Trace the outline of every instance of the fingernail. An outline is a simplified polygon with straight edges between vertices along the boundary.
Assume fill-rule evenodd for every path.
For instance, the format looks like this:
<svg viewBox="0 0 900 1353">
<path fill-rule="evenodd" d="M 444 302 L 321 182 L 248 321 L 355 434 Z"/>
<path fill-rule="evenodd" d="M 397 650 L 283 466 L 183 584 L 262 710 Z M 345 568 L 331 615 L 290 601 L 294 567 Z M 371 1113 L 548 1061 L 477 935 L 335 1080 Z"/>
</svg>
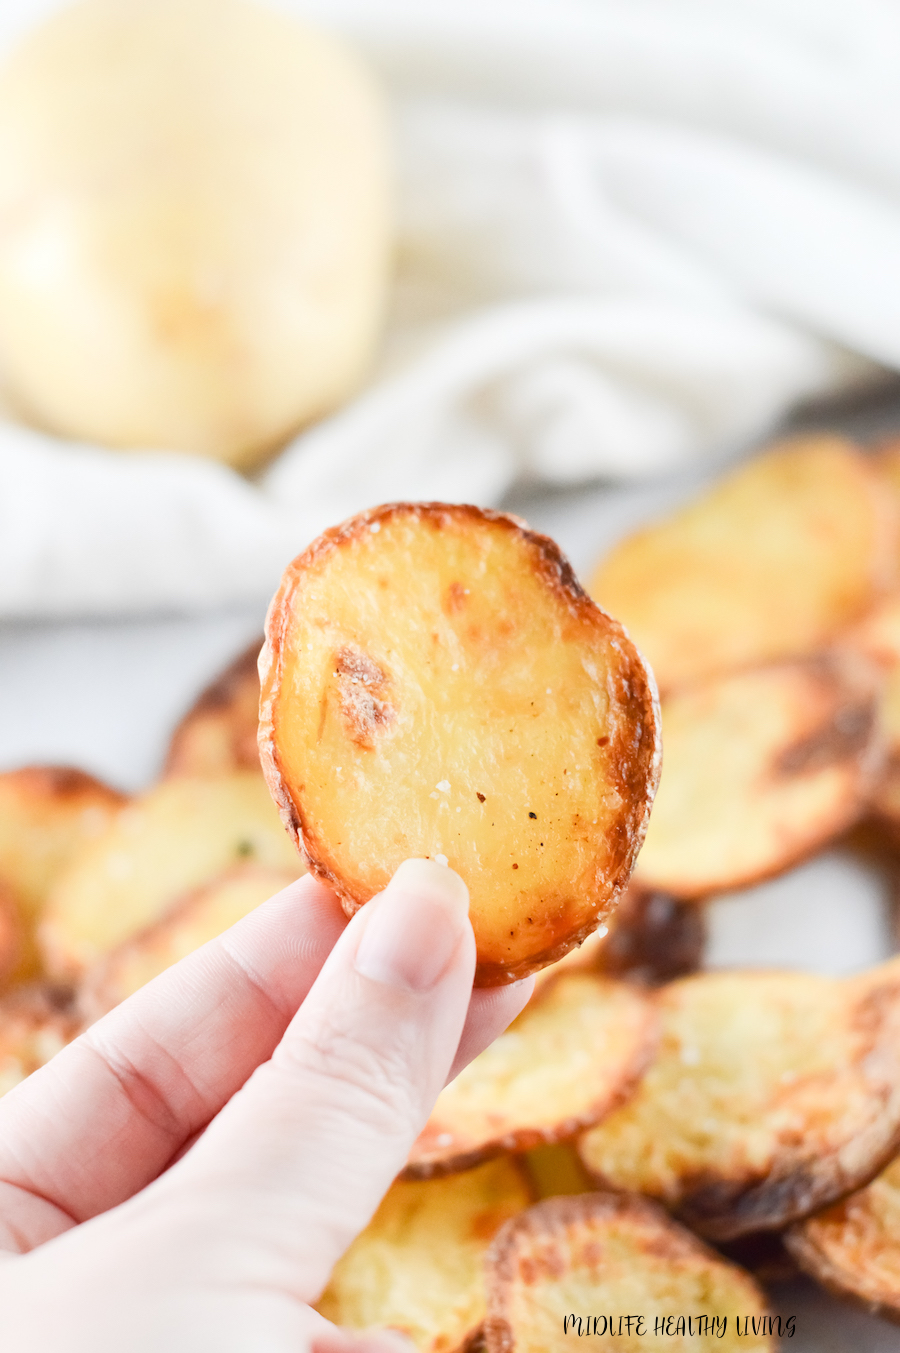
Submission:
<svg viewBox="0 0 900 1353">
<path fill-rule="evenodd" d="M 469 892 L 459 876 L 446 867 L 425 859 L 409 859 L 400 866 L 369 917 L 357 950 L 355 966 L 359 973 L 378 982 L 419 992 L 431 990 L 443 974 L 454 955 L 467 925 Z"/>
</svg>

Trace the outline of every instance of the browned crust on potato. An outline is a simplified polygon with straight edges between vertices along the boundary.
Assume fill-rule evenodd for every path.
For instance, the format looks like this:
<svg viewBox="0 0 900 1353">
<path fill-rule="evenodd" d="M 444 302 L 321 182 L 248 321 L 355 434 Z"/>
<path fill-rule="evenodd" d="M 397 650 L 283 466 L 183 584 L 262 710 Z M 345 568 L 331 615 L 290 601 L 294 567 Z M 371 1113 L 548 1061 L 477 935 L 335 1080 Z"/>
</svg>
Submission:
<svg viewBox="0 0 900 1353">
<path fill-rule="evenodd" d="M 606 898 L 589 922 L 545 951 L 512 966 L 478 960 L 475 977 L 475 987 L 512 983 L 557 960 L 591 934 L 617 900 L 628 881 L 645 835 L 661 767 L 659 703 L 654 680 L 622 627 L 589 597 L 554 540 L 530 530 L 522 520 L 509 514 L 465 504 L 392 502 L 369 509 L 326 531 L 288 566 L 268 611 L 265 629 L 266 639 L 259 656 L 260 696 L 259 751 L 263 772 L 283 822 L 307 862 L 310 872 L 336 892 L 349 916 L 370 898 L 354 895 L 330 858 L 329 842 L 320 840 L 288 788 L 276 740 L 274 708 L 282 681 L 284 637 L 290 627 L 294 594 L 304 573 L 321 558 L 395 516 L 411 516 L 439 525 L 452 521 L 490 522 L 526 541 L 534 552 L 535 571 L 574 617 L 601 616 L 620 654 L 627 655 L 627 671 L 615 670 L 615 699 L 626 712 L 617 722 L 617 738 L 610 750 L 610 764 L 620 772 L 614 786 L 629 808 L 616 825 L 616 859 L 606 883 Z"/>
<path fill-rule="evenodd" d="M 258 659 L 263 640 L 262 636 L 255 640 L 204 690 L 178 724 L 172 734 L 163 775 L 217 773 L 233 769 L 255 769 L 259 768 L 258 731 Z M 212 727 L 221 731 L 212 761 L 204 735 Z"/>
<path fill-rule="evenodd" d="M 592 1232 L 608 1224 L 634 1223 L 637 1232 L 644 1231 L 643 1247 L 652 1261 L 671 1264 L 674 1283 L 679 1268 L 696 1269 L 698 1265 L 730 1270 L 737 1282 L 756 1298 L 762 1311 L 766 1302 L 751 1278 L 672 1219 L 662 1206 L 640 1195 L 630 1193 L 596 1192 L 586 1194 L 558 1196 L 543 1200 L 507 1222 L 494 1239 L 486 1260 L 488 1311 L 484 1326 L 485 1353 L 516 1353 L 517 1345 L 512 1302 L 517 1284 L 562 1283 L 568 1272 L 568 1235 L 582 1230 Z M 596 1257 L 598 1299 L 594 1311 L 611 1314 L 604 1303 L 602 1253 L 598 1243 Z M 560 1324 L 565 1312 L 559 1311 Z"/>
<path fill-rule="evenodd" d="M 697 685 L 696 691 L 754 676 L 793 670 L 806 673 L 812 694 L 817 688 L 822 702 L 831 701 L 833 707 L 824 709 L 820 724 L 783 748 L 764 770 L 761 764 L 756 790 L 758 801 L 764 804 L 767 782 L 777 794 L 781 783 L 830 770 L 844 769 L 847 778 L 844 790 L 815 821 L 804 822 L 803 828 L 774 835 L 766 863 L 703 877 L 692 882 L 650 867 L 645 875 L 648 856 L 638 863 L 633 886 L 658 889 L 688 901 L 701 901 L 716 893 L 754 886 L 775 877 L 809 859 L 829 841 L 854 827 L 868 812 L 874 787 L 883 781 L 885 761 L 885 746 L 879 719 L 879 683 L 873 665 L 858 654 L 835 650 L 728 673 Z M 673 691 L 671 699 L 678 699 L 684 691 Z M 698 856 L 702 856 L 702 842 L 698 839 Z M 730 793 L 725 782 L 720 793 Z"/>
<path fill-rule="evenodd" d="M 900 1324 L 900 1238 L 891 1226 L 893 1207 L 882 1217 L 872 1213 L 873 1195 L 884 1185 L 880 1175 L 868 1185 L 834 1205 L 795 1224 L 783 1234 L 785 1250 L 800 1268 L 834 1295 L 894 1322 Z M 884 1172 L 896 1192 L 897 1159 Z"/>
<path fill-rule="evenodd" d="M 845 990 L 849 1025 L 861 1035 L 861 1046 L 853 1064 L 865 1069 L 868 1119 L 851 1135 L 827 1138 L 834 1113 L 829 1114 L 828 1086 L 821 1091 L 821 1101 L 811 1110 L 802 1132 L 795 1125 L 785 1130 L 779 1153 L 766 1170 L 751 1164 L 729 1176 L 709 1170 L 683 1171 L 678 1175 L 678 1196 L 668 1199 L 669 1206 L 687 1226 L 715 1243 L 727 1242 L 752 1233 L 781 1230 L 868 1183 L 900 1151 L 900 957 L 835 985 Z M 617 1180 L 605 1178 L 582 1152 L 582 1162 L 599 1187 L 614 1187 Z M 821 1149 L 812 1154 L 807 1139 L 816 1132 Z M 733 975 L 754 976 L 747 969 Z M 725 978 L 726 973 L 713 973 L 710 978 Z M 704 981 L 705 974 L 684 981 Z"/>
<path fill-rule="evenodd" d="M 579 1112 L 565 1114 L 551 1125 L 521 1124 L 497 1130 L 504 1117 L 509 1117 L 507 1102 L 511 1095 L 511 1082 L 507 1076 L 498 1087 L 493 1112 L 485 1106 L 481 1137 L 475 1142 L 465 1143 L 465 1129 L 461 1130 L 451 1112 L 442 1111 L 442 1098 L 438 1099 L 430 1119 L 412 1147 L 402 1178 L 424 1179 L 469 1169 L 485 1160 L 506 1153 L 516 1153 L 569 1140 L 602 1119 L 630 1097 L 656 1053 L 659 1029 L 655 1006 L 645 994 L 609 979 L 592 979 L 612 994 L 627 994 L 634 1026 L 621 1025 L 613 1042 L 613 1055 L 629 1035 L 632 1045 L 623 1063 L 604 1077 L 604 1065 L 587 1069 L 581 1059 L 573 1070 L 572 1083 L 579 1087 L 587 1081 L 587 1098 Z M 516 1037 L 526 1039 L 529 1015 L 550 1003 L 554 993 L 549 985 L 540 992 L 508 1031 Z M 585 1046 L 577 1052 L 590 1051 L 591 1039 L 585 1036 Z M 567 1024 L 572 1022 L 570 1010 L 561 1013 Z M 561 973 L 554 983 L 565 982 L 570 975 Z M 535 1118 L 546 1107 L 535 1104 Z M 559 1049 L 559 1058 L 565 1056 L 565 1049 Z"/>
</svg>

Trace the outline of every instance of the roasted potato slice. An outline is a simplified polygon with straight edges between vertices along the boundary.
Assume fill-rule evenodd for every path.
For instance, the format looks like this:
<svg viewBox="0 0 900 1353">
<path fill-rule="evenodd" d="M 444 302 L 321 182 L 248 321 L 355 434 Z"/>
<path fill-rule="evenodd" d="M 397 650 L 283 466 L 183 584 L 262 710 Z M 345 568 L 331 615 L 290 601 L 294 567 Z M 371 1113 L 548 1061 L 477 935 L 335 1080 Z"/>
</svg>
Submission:
<svg viewBox="0 0 900 1353">
<path fill-rule="evenodd" d="M 499 1159 L 466 1173 L 427 1182 L 398 1181 L 392 1186 L 371 1223 L 339 1261 L 317 1308 L 323 1316 L 352 1330 L 384 1325 L 404 1331 L 422 1353 L 455 1353 L 465 1347 L 485 1315 L 483 1261 L 491 1240 L 501 1225 L 530 1204 L 533 1198 L 523 1171 L 510 1159 Z"/>
<path fill-rule="evenodd" d="M 742 887 L 775 874 L 808 855 L 860 818 L 884 759 L 878 720 L 879 685 L 869 665 L 836 655 L 774 664 L 719 678 L 670 695 L 662 704 L 666 761 L 652 819 L 634 876 L 641 885 L 689 898 Z"/>
<path fill-rule="evenodd" d="M 556 1197 L 541 1202 L 506 1223 L 491 1246 L 487 1261 L 488 1314 L 485 1324 L 486 1353 L 568 1353 L 580 1334 L 590 1348 L 615 1353 L 668 1353 L 672 1348 L 699 1350 L 753 1350 L 757 1353 L 774 1353 L 779 1321 L 767 1313 L 765 1297 L 750 1276 L 718 1255 L 673 1220 L 657 1204 L 636 1195 L 594 1193 L 573 1197 Z"/>
<path fill-rule="evenodd" d="M 785 1246 L 798 1265 L 835 1294 L 857 1299 L 872 1310 L 900 1322 L 900 1158 L 895 1158 L 871 1183 L 838 1203 L 792 1226 L 784 1235 Z"/>
<path fill-rule="evenodd" d="M 896 576 L 897 507 L 871 463 L 843 438 L 816 433 L 779 445 L 737 469 L 693 504 L 621 542 L 599 566 L 592 581 L 591 594 L 622 621 L 652 665 L 662 691 L 741 667 L 812 652 L 822 647 L 869 606 L 879 590 L 890 586 Z"/>
<path fill-rule="evenodd" d="M 796 972 L 728 972 L 699 974 L 673 983 L 656 995 L 663 1031 L 659 1053 L 631 1100 L 579 1140 L 580 1157 L 595 1179 L 608 1186 L 631 1189 L 662 1199 L 693 1227 L 714 1240 L 726 1240 L 749 1232 L 784 1227 L 867 1181 L 896 1150 L 900 1139 L 900 960 L 891 960 L 866 974 L 841 980 Z"/>
<path fill-rule="evenodd" d="M 587 598 L 557 547 L 510 517 L 472 507 L 435 504 L 390 504 L 359 515 L 322 536 L 289 566 L 269 613 L 263 652 L 260 739 L 263 767 L 285 822 L 301 844 L 313 872 L 334 887 L 351 913 L 384 887 L 405 857 L 425 856 L 447 861 L 469 885 L 478 958 L 476 985 L 498 985 L 521 977 L 564 955 L 602 922 L 627 880 L 643 835 L 658 775 L 657 712 L 652 678 L 622 629 Z"/>
<path fill-rule="evenodd" d="M 21 948 L 14 976 L 20 978 L 34 974 L 40 965 L 34 931 L 50 887 L 80 849 L 100 836 L 126 800 L 123 795 L 84 772 L 70 767 L 31 766 L 0 774 L 0 883 L 11 891 L 20 917 Z"/>
<path fill-rule="evenodd" d="M 34 983 L 11 992 L 0 1001 L 0 1097 L 12 1089 L 29 1075 L 47 1062 L 64 1046 L 76 1036 L 80 1025 L 73 1013 L 68 994 L 43 984 Z"/>
<path fill-rule="evenodd" d="M 881 670 L 883 682 L 880 701 L 880 717 L 887 753 L 884 767 L 871 792 L 871 806 L 875 815 L 896 835 L 900 835 L 900 592 L 891 592 L 848 635 L 848 644 L 864 653 L 876 662 Z"/>
<path fill-rule="evenodd" d="M 57 882 L 49 897 L 39 935 L 49 972 L 63 978 L 76 977 L 120 945 L 159 919 L 179 897 L 238 863 L 252 863 L 300 874 L 304 868 L 274 809 L 261 775 L 246 771 L 219 777 L 171 777 L 121 810 L 99 839 L 84 848 Z"/>
<path fill-rule="evenodd" d="M 412 1148 L 406 1171 L 408 1178 L 463 1169 L 490 1155 L 527 1148 L 573 1136 L 581 1127 L 595 1123 L 630 1094 L 654 1052 L 657 1032 L 656 1013 L 647 995 L 637 987 L 596 976 L 576 973 L 562 976 L 523 1011 L 504 1034 L 474 1060 L 441 1092 L 427 1125 Z"/>
<path fill-rule="evenodd" d="M 293 881 L 299 875 L 297 866 L 289 870 L 252 864 L 235 867 L 191 892 L 168 909 L 158 921 L 120 946 L 85 977 L 82 989 L 82 1006 L 88 1018 L 95 1018 L 112 1008 L 176 962 L 220 934 Z"/>
<path fill-rule="evenodd" d="M 164 774 L 169 775 L 219 775 L 238 770 L 259 769 L 260 763 L 257 743 L 259 700 L 258 656 L 262 643 L 262 637 L 249 646 L 200 696 L 175 729 L 170 743 Z"/>
</svg>

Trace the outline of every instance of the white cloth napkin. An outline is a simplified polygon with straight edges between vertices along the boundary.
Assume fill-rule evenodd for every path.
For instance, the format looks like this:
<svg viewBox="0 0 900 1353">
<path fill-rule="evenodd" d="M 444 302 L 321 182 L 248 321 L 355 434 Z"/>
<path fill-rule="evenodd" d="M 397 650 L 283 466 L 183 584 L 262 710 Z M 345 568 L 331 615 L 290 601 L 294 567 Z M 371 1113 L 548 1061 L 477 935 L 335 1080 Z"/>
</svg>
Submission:
<svg viewBox="0 0 900 1353">
<path fill-rule="evenodd" d="M 200 459 L 168 453 L 119 453 L 65 442 L 0 422 L 0 616 L 40 616 L 188 610 L 264 599 L 285 564 L 324 526 L 365 505 L 397 497 L 497 502 L 514 482 L 642 479 L 700 458 L 728 454 L 764 432 L 796 401 L 900 366 L 900 13 L 895 0 L 267 0 L 345 34 L 370 56 L 392 95 L 397 146 L 399 221 L 397 282 L 385 350 L 369 387 L 344 410 L 298 437 L 255 483 Z M 60 0 L 4 0 L 0 29 L 1 51 Z"/>
</svg>

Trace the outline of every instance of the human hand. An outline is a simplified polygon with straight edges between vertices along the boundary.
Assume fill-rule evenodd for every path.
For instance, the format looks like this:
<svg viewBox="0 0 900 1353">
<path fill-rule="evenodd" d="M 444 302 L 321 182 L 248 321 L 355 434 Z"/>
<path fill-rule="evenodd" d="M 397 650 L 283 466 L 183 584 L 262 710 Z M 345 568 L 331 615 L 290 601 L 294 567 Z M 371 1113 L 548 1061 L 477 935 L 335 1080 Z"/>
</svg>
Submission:
<svg viewBox="0 0 900 1353">
<path fill-rule="evenodd" d="M 472 992 L 475 952 L 465 885 L 450 869 L 417 859 L 401 866 L 388 888 L 347 922 L 333 893 L 306 876 L 125 1001 L 0 1102 L 0 1347 L 7 1353 L 373 1353 L 408 1344 L 394 1335 L 353 1335 L 337 1330 L 311 1310 L 338 1258 L 366 1224 L 403 1163 L 443 1084 L 504 1029 L 530 996 L 531 982 Z"/>
</svg>

